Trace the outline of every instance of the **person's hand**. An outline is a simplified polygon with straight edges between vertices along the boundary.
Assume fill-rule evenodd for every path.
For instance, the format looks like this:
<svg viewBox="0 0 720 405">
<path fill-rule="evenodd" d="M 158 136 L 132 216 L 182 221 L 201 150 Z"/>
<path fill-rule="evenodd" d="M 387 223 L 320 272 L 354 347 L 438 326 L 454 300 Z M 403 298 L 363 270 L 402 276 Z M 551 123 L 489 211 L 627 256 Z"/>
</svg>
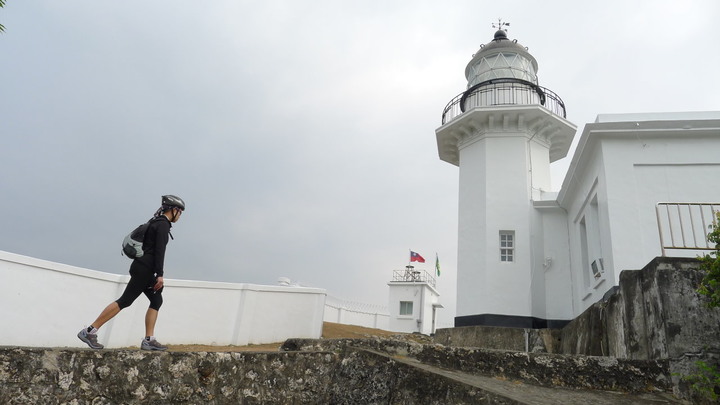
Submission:
<svg viewBox="0 0 720 405">
<path fill-rule="evenodd" d="M 164 286 L 164 282 L 163 277 L 158 277 L 156 280 L 156 282 L 153 288 L 154 291 L 158 291 L 159 290 Z"/>
</svg>

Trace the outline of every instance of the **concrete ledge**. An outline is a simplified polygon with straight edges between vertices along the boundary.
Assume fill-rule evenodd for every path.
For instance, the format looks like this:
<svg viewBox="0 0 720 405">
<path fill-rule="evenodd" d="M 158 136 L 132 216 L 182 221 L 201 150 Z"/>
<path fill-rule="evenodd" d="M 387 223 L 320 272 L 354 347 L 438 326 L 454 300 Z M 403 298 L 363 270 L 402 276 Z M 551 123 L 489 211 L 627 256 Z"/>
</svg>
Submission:
<svg viewBox="0 0 720 405">
<path fill-rule="evenodd" d="M 433 341 L 446 346 L 461 347 L 476 347 L 489 349 L 555 353 L 559 352 L 561 341 L 561 331 L 557 329 L 531 329 L 485 326 L 468 326 L 442 329 L 436 331 Z"/>
</svg>

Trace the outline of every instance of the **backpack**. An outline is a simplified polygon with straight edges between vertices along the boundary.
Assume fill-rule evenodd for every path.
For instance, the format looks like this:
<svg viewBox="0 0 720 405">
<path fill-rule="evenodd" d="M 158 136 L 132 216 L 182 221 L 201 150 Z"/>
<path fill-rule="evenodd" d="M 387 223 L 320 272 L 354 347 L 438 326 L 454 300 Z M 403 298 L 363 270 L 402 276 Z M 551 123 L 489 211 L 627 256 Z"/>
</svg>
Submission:
<svg viewBox="0 0 720 405">
<path fill-rule="evenodd" d="M 146 232 L 152 220 L 152 219 L 147 222 L 137 227 L 123 239 L 121 255 L 123 254 L 129 258 L 134 259 L 140 258 L 144 255 L 143 244 Z"/>
<path fill-rule="evenodd" d="M 121 255 L 124 255 L 131 259 L 136 259 L 142 257 L 144 254 L 143 245 L 146 232 L 152 222 L 162 217 L 153 217 L 145 223 L 137 227 L 123 239 Z M 172 233 L 168 232 L 171 239 L 174 239 Z"/>
</svg>

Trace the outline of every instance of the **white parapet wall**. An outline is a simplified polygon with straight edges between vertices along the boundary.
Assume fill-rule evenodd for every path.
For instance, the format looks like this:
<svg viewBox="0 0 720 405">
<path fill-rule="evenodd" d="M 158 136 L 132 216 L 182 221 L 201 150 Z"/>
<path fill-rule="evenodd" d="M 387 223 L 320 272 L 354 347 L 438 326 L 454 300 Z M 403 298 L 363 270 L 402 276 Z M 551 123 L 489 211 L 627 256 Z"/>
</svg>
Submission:
<svg viewBox="0 0 720 405">
<path fill-rule="evenodd" d="M 386 330 L 389 330 L 389 313 L 387 307 L 342 300 L 331 296 L 327 296 L 325 303 L 324 321 L 329 322 Z"/>
<path fill-rule="evenodd" d="M 290 338 L 321 338 L 326 293 L 324 289 L 290 286 L 274 286 L 165 279 L 164 302 L 154 331 L 159 341 L 168 344 L 239 345 L 274 343 Z M 61 347 L 87 347 L 75 336 L 81 328 L 93 322 L 102 309 L 121 295 L 130 277 L 71 266 L 0 251 L 0 346 Z M 134 303 L 100 329 L 99 342 L 109 348 L 138 347 L 144 334 L 144 317 L 149 303 L 142 294 Z"/>
</svg>

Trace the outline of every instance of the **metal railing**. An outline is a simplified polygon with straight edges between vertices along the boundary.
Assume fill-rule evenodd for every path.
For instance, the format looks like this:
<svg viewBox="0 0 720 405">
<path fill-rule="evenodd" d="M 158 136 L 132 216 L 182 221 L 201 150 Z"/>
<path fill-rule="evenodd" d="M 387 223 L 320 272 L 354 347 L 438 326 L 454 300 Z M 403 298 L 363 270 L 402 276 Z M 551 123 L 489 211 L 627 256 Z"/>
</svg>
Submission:
<svg viewBox="0 0 720 405">
<path fill-rule="evenodd" d="M 429 284 L 433 287 L 437 286 L 436 285 L 436 279 L 430 274 L 424 270 L 417 270 L 412 266 L 406 266 L 406 268 L 402 270 L 393 270 L 393 277 L 392 281 L 397 282 L 425 282 Z"/>
<path fill-rule="evenodd" d="M 720 210 L 720 203 L 657 203 L 656 208 L 656 214 L 661 246 L 662 256 L 666 255 L 666 249 L 707 250 L 713 250 L 717 247 L 711 245 L 707 238 L 711 225 L 718 226 L 717 219 L 717 214 Z"/>
<path fill-rule="evenodd" d="M 523 105 L 541 105 L 558 116 L 566 117 L 565 104 L 557 94 L 548 89 L 528 81 L 517 79 L 505 78 L 485 81 L 474 86 L 454 98 L 446 105 L 442 115 L 442 124 L 449 122 L 469 109 L 480 106 Z"/>
</svg>

